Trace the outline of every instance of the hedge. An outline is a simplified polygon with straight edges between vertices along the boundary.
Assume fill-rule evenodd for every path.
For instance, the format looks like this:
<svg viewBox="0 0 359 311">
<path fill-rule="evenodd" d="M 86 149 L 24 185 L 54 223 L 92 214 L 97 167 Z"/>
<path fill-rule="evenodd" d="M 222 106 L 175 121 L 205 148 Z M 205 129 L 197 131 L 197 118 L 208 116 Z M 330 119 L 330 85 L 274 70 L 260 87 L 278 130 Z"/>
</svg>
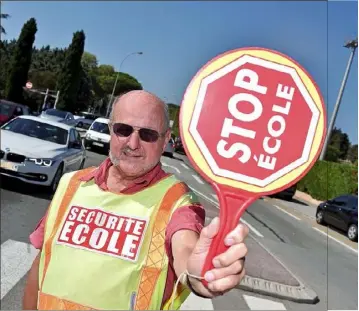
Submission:
<svg viewBox="0 0 359 311">
<path fill-rule="evenodd" d="M 298 182 L 297 189 L 311 195 L 314 199 L 321 200 L 325 200 L 346 194 L 358 194 L 358 167 L 351 164 L 339 163 L 324 161 L 317 161 L 307 175 Z"/>
</svg>

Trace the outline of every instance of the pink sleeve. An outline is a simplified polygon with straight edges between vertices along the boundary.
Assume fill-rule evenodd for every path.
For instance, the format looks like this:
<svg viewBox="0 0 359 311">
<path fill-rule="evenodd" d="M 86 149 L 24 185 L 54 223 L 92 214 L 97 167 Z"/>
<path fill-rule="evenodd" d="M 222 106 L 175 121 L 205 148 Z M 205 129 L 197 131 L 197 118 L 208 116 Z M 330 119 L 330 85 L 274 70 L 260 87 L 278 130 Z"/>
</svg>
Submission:
<svg viewBox="0 0 359 311">
<path fill-rule="evenodd" d="M 185 206 L 178 209 L 174 212 L 169 223 L 168 223 L 166 231 L 165 244 L 166 252 L 169 259 L 170 266 L 172 266 L 173 259 L 171 243 L 172 237 L 177 231 L 182 230 L 190 230 L 195 232 L 199 234 L 204 226 L 205 220 L 205 211 L 202 205 L 192 205 L 190 206 Z"/>
<path fill-rule="evenodd" d="M 41 249 L 43 245 L 44 239 L 44 229 L 46 218 L 46 214 L 39 222 L 36 227 L 34 231 L 30 234 L 29 238 L 32 245 L 37 249 Z"/>
</svg>

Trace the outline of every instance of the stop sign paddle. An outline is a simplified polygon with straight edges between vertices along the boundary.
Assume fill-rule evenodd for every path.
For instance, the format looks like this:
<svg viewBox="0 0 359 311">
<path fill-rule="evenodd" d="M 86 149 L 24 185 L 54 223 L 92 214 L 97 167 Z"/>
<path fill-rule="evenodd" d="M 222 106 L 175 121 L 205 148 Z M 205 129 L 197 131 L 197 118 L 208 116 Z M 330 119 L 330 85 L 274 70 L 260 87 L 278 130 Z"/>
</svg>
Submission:
<svg viewBox="0 0 359 311">
<path fill-rule="evenodd" d="M 319 90 L 312 78 L 300 65 L 290 58 L 276 51 L 259 48 L 242 48 L 225 53 L 213 59 L 200 69 L 187 88 L 182 102 L 180 114 L 180 131 L 186 152 L 193 166 L 214 188 L 219 199 L 220 213 L 220 228 L 210 247 L 202 272 L 202 277 L 209 270 L 213 269 L 213 258 L 222 253 L 228 248 L 224 243 L 225 236 L 235 228 L 246 209 L 259 197 L 281 191 L 299 181 L 313 165 L 319 156 L 326 132 L 326 122 L 325 107 Z"/>
</svg>

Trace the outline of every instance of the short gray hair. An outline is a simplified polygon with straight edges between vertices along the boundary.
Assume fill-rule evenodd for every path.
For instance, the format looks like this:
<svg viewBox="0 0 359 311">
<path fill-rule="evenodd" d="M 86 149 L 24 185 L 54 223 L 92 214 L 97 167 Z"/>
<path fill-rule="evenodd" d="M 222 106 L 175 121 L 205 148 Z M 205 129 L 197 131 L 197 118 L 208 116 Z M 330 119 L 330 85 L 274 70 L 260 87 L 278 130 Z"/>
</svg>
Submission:
<svg viewBox="0 0 359 311">
<path fill-rule="evenodd" d="M 161 104 L 162 104 L 163 109 L 164 123 L 164 127 L 165 125 L 164 131 L 167 132 L 170 128 L 170 121 L 169 108 L 167 104 L 162 100 L 160 99 Z M 116 96 L 113 101 L 111 111 L 109 117 L 110 122 L 112 125 L 113 120 L 113 116 L 115 107 L 121 97 L 126 94 L 123 94 Z"/>
</svg>

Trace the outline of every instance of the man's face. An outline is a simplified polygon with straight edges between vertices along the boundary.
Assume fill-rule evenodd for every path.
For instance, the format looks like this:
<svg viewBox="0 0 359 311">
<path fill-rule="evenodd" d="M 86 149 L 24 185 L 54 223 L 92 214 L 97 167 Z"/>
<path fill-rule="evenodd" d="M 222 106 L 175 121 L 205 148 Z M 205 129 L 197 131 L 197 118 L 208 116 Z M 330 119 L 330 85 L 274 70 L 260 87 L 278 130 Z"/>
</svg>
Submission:
<svg viewBox="0 0 359 311">
<path fill-rule="evenodd" d="M 111 125 L 110 156 L 112 161 L 123 177 L 132 178 L 140 177 L 152 169 L 158 163 L 166 145 L 170 137 L 170 131 L 164 132 L 164 118 L 163 109 L 160 104 L 156 103 L 152 97 L 147 94 L 139 93 L 141 94 L 126 94 L 116 105 L 113 115 L 112 124 L 120 123 L 132 126 L 135 130 L 127 137 L 116 135 Z M 152 129 L 161 135 L 156 142 L 147 142 L 142 140 L 138 131 L 141 128 Z"/>
</svg>

